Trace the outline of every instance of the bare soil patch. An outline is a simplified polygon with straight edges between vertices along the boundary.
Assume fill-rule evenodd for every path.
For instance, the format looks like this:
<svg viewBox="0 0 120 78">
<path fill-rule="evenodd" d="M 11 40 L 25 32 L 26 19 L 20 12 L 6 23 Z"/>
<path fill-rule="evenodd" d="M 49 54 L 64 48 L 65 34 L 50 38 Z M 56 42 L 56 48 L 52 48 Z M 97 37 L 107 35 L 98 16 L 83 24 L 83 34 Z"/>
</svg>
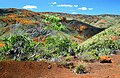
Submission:
<svg viewBox="0 0 120 78">
<path fill-rule="evenodd" d="M 69 70 L 70 69 L 65 68 L 61 65 L 57 63 L 40 62 L 27 61 L 23 62 L 15 61 L 4 61 L 0 62 L 0 78 L 120 78 L 120 55 L 115 55 L 111 57 L 112 59 L 112 63 L 101 63 L 97 62 L 93 63 L 88 63 L 89 72 L 86 74 L 76 74 Z"/>
</svg>

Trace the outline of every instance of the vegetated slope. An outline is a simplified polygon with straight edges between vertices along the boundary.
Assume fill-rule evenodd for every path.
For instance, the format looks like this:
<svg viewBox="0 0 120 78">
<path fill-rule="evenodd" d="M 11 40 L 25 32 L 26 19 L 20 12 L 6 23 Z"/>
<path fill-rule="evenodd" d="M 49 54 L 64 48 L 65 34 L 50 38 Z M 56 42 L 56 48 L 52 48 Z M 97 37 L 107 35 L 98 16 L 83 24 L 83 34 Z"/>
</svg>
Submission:
<svg viewBox="0 0 120 78">
<path fill-rule="evenodd" d="M 118 64 L 113 64 L 118 62 L 119 60 L 115 62 L 113 62 L 115 60 L 119 58 L 119 55 L 116 59 L 115 56 L 112 61 L 112 63 L 104 65 L 99 63 L 94 63 L 90 64 L 90 69 L 88 74 L 84 75 L 77 75 L 64 68 L 65 64 L 66 66 L 68 65 L 68 68 L 72 70 L 77 73 L 77 68 L 71 63 L 81 62 L 82 67 L 80 67 L 78 66 L 78 73 L 82 72 L 83 73 L 88 73 L 84 71 L 85 69 L 86 70 L 82 64 L 85 63 L 80 61 L 82 59 L 88 61 L 90 61 L 100 57 L 101 55 L 105 55 L 113 53 L 115 54 L 119 49 L 120 51 L 120 22 L 119 20 L 120 16 L 118 15 L 97 15 L 93 16 L 89 15 L 74 15 L 62 13 L 38 13 L 26 10 L 10 8 L 11 9 L 0 9 L 0 34 L 2 39 L 5 44 L 3 44 L 1 40 L 0 43 L 0 47 L 3 46 L 5 47 L 0 48 L 0 61 L 4 62 L 0 62 L 0 77 L 14 78 L 19 77 L 17 78 L 26 77 L 32 78 L 36 77 L 40 77 L 63 78 L 80 78 L 78 77 L 84 78 L 82 77 L 87 78 L 87 77 L 92 78 L 110 77 L 114 78 L 115 74 L 117 74 L 118 75 L 116 78 L 119 76 L 118 70 L 119 69 Z M 51 61 L 58 61 L 58 62 L 62 61 L 63 67 L 62 65 L 61 67 L 60 65 L 43 62 L 28 62 L 29 60 L 36 61 L 46 60 Z M 25 62 L 9 61 L 5 61 L 5 63 L 3 60 L 12 60 L 27 61 Z M 82 44 L 78 44 L 80 45 L 74 43 L 75 41 Z M 60 18 L 60 19 L 56 16 L 57 14 Z M 112 71 L 116 69 L 116 73 L 115 72 Z M 47 16 L 43 14 L 47 14 L 49 16 Z M 5 36 L 11 36 L 9 37 L 3 37 Z M 33 42 L 35 41 L 39 42 L 37 43 Z M 76 72 L 74 68 L 74 67 L 76 68 Z M 105 74 L 103 75 L 101 77 L 101 74 Z M 84 69 L 82 71 L 81 68 L 82 68 Z M 77 17 L 81 17 L 80 19 Z M 72 66 L 70 65 L 69 64 L 72 64 Z M 112 69 L 110 68 L 113 67 Z M 110 75 L 113 74 L 112 76 Z"/>
<path fill-rule="evenodd" d="M 61 13 L 47 12 L 42 12 L 39 14 L 46 14 L 53 15 L 57 14 L 58 16 L 62 16 L 67 18 L 70 19 L 81 21 L 94 26 L 102 28 L 106 28 L 112 26 L 116 23 L 119 23 L 120 19 L 120 15 L 105 14 L 97 15 L 89 15 L 77 14 L 73 14 Z"/>
<path fill-rule="evenodd" d="M 90 59 L 94 59 L 94 57 L 98 58 L 100 55 L 109 54 L 110 51 L 112 50 L 119 49 L 118 45 L 119 43 L 115 41 L 109 40 L 109 35 L 110 37 L 113 33 L 113 39 L 115 34 L 115 39 L 117 39 L 116 35 L 120 34 L 118 32 L 120 31 L 116 31 L 119 29 L 118 24 L 119 24 L 119 20 L 117 20 L 120 16 L 118 15 L 100 15 L 96 16 L 86 15 L 80 15 L 82 17 L 81 19 L 73 18 L 72 16 L 80 17 L 78 15 L 74 15 L 62 13 L 40 13 L 29 11 L 30 10 L 18 9 L 11 8 L 9 9 L 0 9 L 1 12 L 0 17 L 0 32 L 1 38 L 5 38 L 2 40 L 6 43 L 5 45 L 7 45 L 1 49 L 1 53 L 0 56 L 2 56 L 1 60 L 2 59 L 6 59 L 8 54 L 12 54 L 10 53 L 13 52 L 13 56 L 15 60 L 39 60 L 42 58 L 48 59 L 53 57 L 66 56 L 72 51 L 71 55 L 83 55 L 84 58 L 89 57 L 89 55 L 91 55 Z M 89 18 L 90 16 L 92 21 L 93 19 L 93 24 L 95 25 L 95 19 L 97 22 L 101 20 L 109 17 L 116 20 L 108 26 L 104 26 L 106 27 L 110 27 L 108 29 L 103 27 L 99 28 L 95 26 L 90 25 L 92 23 L 88 24 L 83 22 L 84 19 L 87 19 L 89 22 Z M 102 37 L 101 34 L 99 38 L 96 34 L 102 31 L 105 30 Z M 96 37 L 96 39 L 91 42 L 91 40 L 87 40 L 93 36 L 96 35 Z M 74 42 L 81 43 L 85 41 L 86 39 L 87 41 L 79 46 L 80 47 L 76 46 L 79 44 L 74 44 Z M 31 40 L 23 34 L 26 33 L 30 36 Z M 17 51 L 17 50 L 21 50 L 16 53 L 19 55 L 14 55 L 14 52 L 12 51 Z M 104 34 L 106 34 L 106 32 L 108 36 L 104 41 Z M 38 42 L 38 44 L 34 44 L 32 41 L 32 40 Z M 6 38 L 3 37 L 6 36 L 11 36 L 7 38 Z M 18 35 L 11 35 L 12 33 L 16 34 Z M 105 25 L 109 24 L 109 22 L 108 21 Z M 87 45 L 85 44 L 87 44 L 86 42 L 91 43 Z M 111 20 L 107 19 L 105 20 L 109 21 Z M 21 33 L 20 35 L 17 33 Z M 112 28 L 114 29 L 109 29 Z M 0 44 L 3 45 L 4 45 L 4 44 Z M 103 43 L 102 41 L 103 39 Z M 17 45 L 17 49 L 16 47 Z M 84 55 L 85 53 L 85 57 Z"/>
<path fill-rule="evenodd" d="M 80 51 L 81 55 L 84 51 L 84 54 L 91 54 L 96 57 L 98 57 L 104 55 L 108 55 L 112 53 L 115 54 L 120 50 L 120 45 L 119 47 L 120 43 L 120 23 L 118 24 L 117 24 L 107 29 L 92 37 L 80 44 L 80 47 L 79 45 L 81 52 Z"/>
<path fill-rule="evenodd" d="M 33 38 L 37 38 L 38 36 L 42 36 L 46 34 L 46 30 L 45 32 L 44 27 L 48 24 L 44 23 L 43 24 L 43 20 L 45 20 L 45 14 L 49 15 L 50 16 L 51 14 L 54 15 L 58 15 L 61 19 L 61 23 L 66 26 L 67 30 L 62 32 L 64 33 L 62 34 L 66 34 L 70 35 L 70 38 L 75 38 L 76 40 L 76 41 L 80 42 L 80 43 L 89 38 L 97 33 L 98 33 L 105 29 L 103 28 L 98 28 L 93 26 L 89 24 L 84 23 L 84 22 L 85 21 L 81 22 L 83 19 L 87 19 L 88 17 L 92 17 L 92 16 L 84 15 L 74 15 L 61 13 L 46 13 L 48 12 L 44 13 L 45 12 L 41 13 L 33 12 L 28 10 L 20 9 L 11 8 L 7 9 L 0 9 L 0 33 L 1 31 L 0 35 L 7 34 L 5 35 L 9 35 L 9 33 L 14 31 L 19 28 L 21 27 L 19 26 L 24 26 L 21 28 L 25 30 L 25 32 L 29 32 L 29 35 L 31 31 L 33 35 Z M 82 19 L 73 18 L 75 17 L 73 16 L 78 17 L 84 16 L 82 18 Z M 112 18 L 111 15 L 110 17 Z M 92 19 L 95 20 L 94 18 Z M 94 15 L 93 18 L 94 17 L 95 17 Z"/>
</svg>

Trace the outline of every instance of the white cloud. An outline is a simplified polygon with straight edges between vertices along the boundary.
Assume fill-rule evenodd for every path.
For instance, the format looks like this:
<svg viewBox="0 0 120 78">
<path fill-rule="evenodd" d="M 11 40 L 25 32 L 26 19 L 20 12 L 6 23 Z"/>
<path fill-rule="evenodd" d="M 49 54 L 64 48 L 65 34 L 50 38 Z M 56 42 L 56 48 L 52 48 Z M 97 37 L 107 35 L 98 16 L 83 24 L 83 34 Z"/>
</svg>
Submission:
<svg viewBox="0 0 120 78">
<path fill-rule="evenodd" d="M 72 12 L 76 10 L 68 10 Z"/>
<path fill-rule="evenodd" d="M 31 5 L 26 5 L 21 8 L 25 9 L 37 9 L 37 6 Z"/>
<path fill-rule="evenodd" d="M 53 3 L 49 3 L 51 7 L 52 7 L 58 3 L 56 2 L 51 2 Z"/>
<path fill-rule="evenodd" d="M 72 12 L 72 14 L 77 14 L 77 12 Z"/>
<path fill-rule="evenodd" d="M 88 8 L 86 7 L 82 7 L 77 9 L 81 10 L 88 10 Z"/>
<path fill-rule="evenodd" d="M 74 7 L 78 7 L 78 5 L 74 5 Z"/>
<path fill-rule="evenodd" d="M 52 7 L 53 7 L 53 5 L 49 5 Z"/>
<path fill-rule="evenodd" d="M 51 3 L 54 4 L 54 5 L 58 3 L 56 2 Z"/>
<path fill-rule="evenodd" d="M 62 5 L 57 5 L 57 7 L 73 7 L 73 5 L 65 4 L 60 4 Z"/>
<path fill-rule="evenodd" d="M 48 4 L 54 5 L 58 4 L 56 3 L 58 2 L 52 2 Z"/>
<path fill-rule="evenodd" d="M 93 8 L 81 7 L 82 8 L 77 8 L 80 10 L 93 10 Z"/>
<path fill-rule="evenodd" d="M 88 8 L 88 10 L 93 10 L 93 8 Z"/>
</svg>

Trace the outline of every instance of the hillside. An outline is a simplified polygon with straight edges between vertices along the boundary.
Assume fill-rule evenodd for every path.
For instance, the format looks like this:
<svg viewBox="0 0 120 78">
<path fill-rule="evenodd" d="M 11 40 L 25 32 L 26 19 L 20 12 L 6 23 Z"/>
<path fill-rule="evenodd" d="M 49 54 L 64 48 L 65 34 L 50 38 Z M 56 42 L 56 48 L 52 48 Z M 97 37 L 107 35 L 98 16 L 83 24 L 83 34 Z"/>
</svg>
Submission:
<svg viewBox="0 0 120 78">
<path fill-rule="evenodd" d="M 19 33 L 23 34 L 25 33 L 29 35 L 33 41 L 38 42 L 42 42 L 46 41 L 46 38 L 50 36 L 59 36 L 65 38 L 67 38 L 73 41 L 78 43 L 79 44 L 83 43 L 84 45 L 84 41 L 89 42 L 92 40 L 88 41 L 89 39 L 90 38 L 100 32 L 108 28 L 108 29 L 112 27 L 116 29 L 112 29 L 115 30 L 118 28 L 116 26 L 120 23 L 120 19 L 119 21 L 120 16 L 118 15 L 111 15 L 107 14 L 103 15 L 92 15 L 72 14 L 61 13 L 45 12 L 34 12 L 29 10 L 21 9 L 10 8 L 8 9 L 0 9 L 0 34 L 1 38 L 5 36 L 8 37 L 12 34 L 15 33 Z M 58 30 L 59 27 L 58 26 L 56 31 L 56 28 L 54 26 L 56 26 L 56 24 L 57 24 L 65 28 L 60 29 L 61 31 Z M 1 46 L 3 45 L 4 47 L 4 45 L 1 41 Z M 48 29 L 49 27 L 49 30 L 46 30 L 46 28 Z M 52 25 L 54 28 L 51 28 Z M 112 34 L 107 34 L 110 35 Z"/>
<path fill-rule="evenodd" d="M 72 14 L 53 12 L 34 12 L 29 10 L 12 8 L 7 8 L 9 9 L 0 9 L 0 78 L 39 78 L 37 77 L 44 78 L 120 78 L 119 70 L 117 69 L 120 69 L 120 34 L 120 15 L 112 15 L 108 14 L 98 15 L 88 15 L 76 14 Z"/>
<path fill-rule="evenodd" d="M 29 32 L 27 31 L 28 29 L 30 33 L 31 32 L 36 29 L 40 29 L 42 31 L 38 31 L 40 32 L 44 31 L 44 28 L 46 24 L 42 22 L 45 18 L 44 14 L 51 15 L 58 15 L 60 17 L 61 21 L 62 24 L 66 26 L 68 31 L 63 33 L 68 34 L 72 37 L 75 37 L 78 41 L 79 43 L 79 38 L 80 40 L 81 38 L 80 43 L 87 39 L 88 38 L 105 29 L 105 27 L 99 28 L 97 26 L 95 22 L 92 27 L 92 24 L 86 24 L 89 23 L 82 20 L 86 20 L 89 21 L 89 18 L 94 18 L 91 21 L 93 20 L 93 24 L 95 19 L 97 19 L 99 20 L 95 20 L 97 21 L 101 21 L 99 19 L 100 19 L 102 19 L 102 18 L 94 16 L 82 15 L 75 15 L 60 13 L 46 13 L 48 12 L 44 13 L 45 12 L 41 13 L 38 13 L 27 10 L 21 9 L 9 8 L 11 9 L 0 9 L 0 31 L 1 31 L 0 35 L 6 34 L 9 35 L 8 33 L 13 31 L 15 28 L 16 25 L 19 28 L 20 25 L 22 25 L 25 31 L 25 32 Z M 34 35 L 34 38 L 39 36 L 42 34 L 37 34 L 39 35 Z M 75 17 L 79 17 L 77 18 L 81 17 L 81 19 L 73 18 Z M 114 14 L 113 16 L 107 15 L 112 18 L 113 18 Z M 116 15 L 116 20 L 119 16 Z M 32 27 L 30 27 L 26 25 L 30 25 Z M 82 35 L 82 39 L 81 37 Z M 69 34 L 70 33 L 72 34 Z"/>
<path fill-rule="evenodd" d="M 78 29 L 81 26 L 88 25 L 86 26 L 90 26 L 90 25 L 95 27 L 104 28 L 109 27 L 115 24 L 116 23 L 120 22 L 119 21 L 120 16 L 118 15 L 106 15 L 108 14 L 104 15 L 85 15 L 77 14 L 75 15 L 63 13 L 58 13 L 46 12 L 38 13 L 27 10 L 21 9 L 9 8 L 11 9 L 0 9 L 0 26 L 3 30 L 2 29 L 3 33 L 8 30 L 9 30 L 9 27 L 7 26 L 13 26 L 11 25 L 17 24 L 28 25 L 39 26 L 40 22 L 42 25 L 42 20 L 44 20 L 44 16 L 45 14 L 50 15 L 58 15 L 61 19 L 61 21 L 64 16 L 67 19 L 66 22 L 64 18 L 62 22 L 66 25 L 72 24 L 73 28 L 76 25 L 78 25 Z M 67 21 L 68 20 L 70 21 Z"/>
<path fill-rule="evenodd" d="M 119 23 L 120 19 L 119 21 L 120 15 L 114 15 L 108 14 L 94 15 L 86 15 L 78 14 L 74 14 L 60 13 L 47 12 L 43 12 L 39 14 L 48 14 L 53 15 L 57 14 L 58 16 L 67 17 L 65 18 L 76 20 L 81 21 L 88 24 L 98 27 L 102 28 L 109 27 L 115 24 L 115 23 Z"/>
<path fill-rule="evenodd" d="M 93 15 L 71 14 L 62 13 L 44 12 L 34 12 L 29 10 L 21 9 L 10 8 L 8 9 L 0 9 L 0 35 L 2 39 L 4 36 L 8 37 L 12 35 L 10 34 L 19 34 L 19 33 L 23 34 L 25 33 L 29 35 L 30 39 L 31 39 L 36 42 L 46 42 L 47 38 L 49 39 L 50 36 L 53 36 L 53 37 L 56 42 L 57 37 L 66 38 L 76 43 L 77 41 L 77 45 L 80 45 L 81 47 L 81 43 L 86 45 L 86 41 L 87 42 L 91 42 L 93 40 L 94 42 L 94 39 L 92 39 L 90 38 L 95 35 L 95 37 L 98 38 L 98 37 L 103 38 L 100 36 L 96 37 L 97 36 L 96 34 L 101 32 L 105 30 L 106 31 L 110 29 L 111 30 L 110 28 L 113 28 L 113 32 L 118 30 L 115 29 L 119 29 L 119 27 L 120 19 L 119 21 L 120 16 L 118 15 L 111 15 L 107 14 L 103 15 Z M 4 46 L 5 45 L 1 42 L 0 41 L 0 46 Z M 79 52 L 79 47 L 74 51 Z M 112 34 L 107 33 L 108 36 L 111 36 Z M 83 49 L 89 48 L 87 46 L 91 46 L 89 45 L 88 45 L 84 47 L 87 47 Z M 116 33 L 112 35 L 116 35 Z M 92 49 L 94 48 L 93 46 Z M 56 36 L 55 38 L 54 37 L 55 36 Z M 106 38 L 108 38 L 107 36 Z M 97 42 L 99 42 L 98 40 Z"/>
</svg>

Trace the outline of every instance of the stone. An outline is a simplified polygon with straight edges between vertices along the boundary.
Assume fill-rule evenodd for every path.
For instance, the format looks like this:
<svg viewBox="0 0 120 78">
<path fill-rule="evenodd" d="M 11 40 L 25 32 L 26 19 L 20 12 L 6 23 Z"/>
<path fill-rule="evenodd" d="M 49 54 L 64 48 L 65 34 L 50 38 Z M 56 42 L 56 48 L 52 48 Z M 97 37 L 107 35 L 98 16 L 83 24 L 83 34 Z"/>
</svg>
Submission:
<svg viewBox="0 0 120 78">
<path fill-rule="evenodd" d="M 112 63 L 111 58 L 109 56 L 105 55 L 103 56 L 101 56 L 100 59 L 100 63 Z"/>
<path fill-rule="evenodd" d="M 48 65 L 48 69 L 51 69 L 52 67 L 52 65 Z"/>
</svg>

